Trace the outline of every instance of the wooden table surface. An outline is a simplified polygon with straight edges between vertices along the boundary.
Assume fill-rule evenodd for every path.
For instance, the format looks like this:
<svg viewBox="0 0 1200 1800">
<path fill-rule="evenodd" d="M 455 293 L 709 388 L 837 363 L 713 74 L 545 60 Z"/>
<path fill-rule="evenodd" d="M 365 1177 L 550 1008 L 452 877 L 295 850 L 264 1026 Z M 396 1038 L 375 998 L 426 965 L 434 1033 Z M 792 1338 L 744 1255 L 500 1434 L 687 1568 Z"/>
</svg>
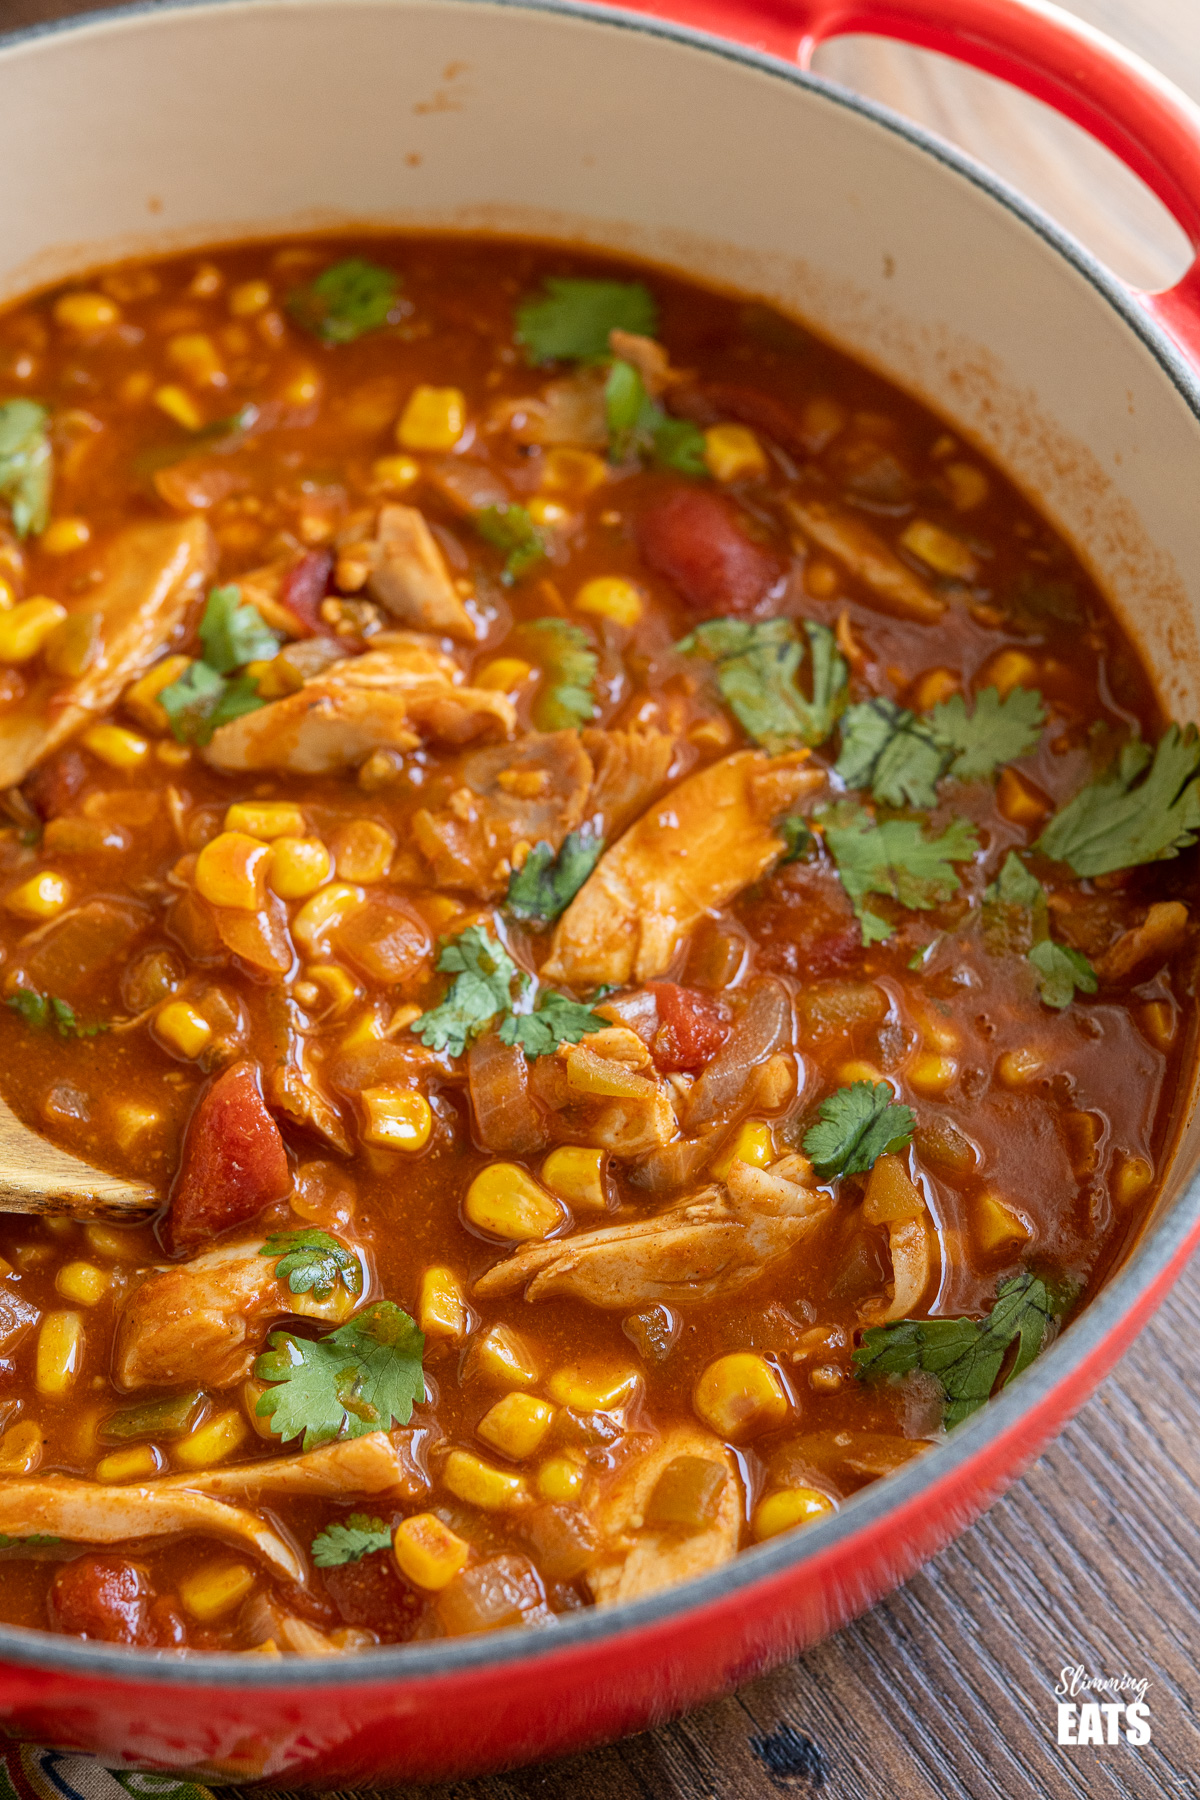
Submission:
<svg viewBox="0 0 1200 1800">
<path fill-rule="evenodd" d="M 392 1789 L 388 1800 L 764 1800 L 776 1793 L 850 1800 L 1197 1800 L 1200 1780 L 1200 1269 L 1196 1263 L 1108 1383 L 1027 1477 L 977 1525 L 890 1599 L 808 1655 L 673 1724 L 566 1761 L 449 1787 Z M 1100 155 L 1079 150 L 1072 131 L 1007 92 L 910 52 L 848 45 L 827 52 L 826 71 L 917 115 L 1024 185 L 1130 279 L 1166 279 L 1179 261 L 1179 247 L 1134 184 L 1114 179 Z M 1078 1664 L 1092 1674 L 1146 1678 L 1153 1740 L 1146 1747 L 1058 1748 L 1054 1688 L 1062 1668 Z M 1067 0 L 1071 10 L 1126 41 L 1200 99 L 1200 3 L 1196 0 Z M 15 27 L 113 3 L 99 0 L 0 0 L 0 26 Z"/>
</svg>

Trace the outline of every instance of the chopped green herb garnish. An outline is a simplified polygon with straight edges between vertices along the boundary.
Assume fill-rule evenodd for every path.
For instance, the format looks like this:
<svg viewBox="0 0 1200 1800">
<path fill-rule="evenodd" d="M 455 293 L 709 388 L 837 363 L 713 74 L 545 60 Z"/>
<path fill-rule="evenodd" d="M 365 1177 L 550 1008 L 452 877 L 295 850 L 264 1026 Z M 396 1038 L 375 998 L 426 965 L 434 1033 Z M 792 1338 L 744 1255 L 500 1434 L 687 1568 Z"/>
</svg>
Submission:
<svg viewBox="0 0 1200 1800">
<path fill-rule="evenodd" d="M 196 661 L 175 681 L 161 691 L 157 697 L 168 717 L 173 734 L 179 742 L 206 745 L 220 726 L 265 704 L 252 677 L 243 673 L 226 680 L 205 662 Z"/>
<path fill-rule="evenodd" d="M 609 355 L 609 333 L 616 329 L 643 336 L 654 336 L 657 325 L 657 309 L 653 296 L 643 284 L 550 276 L 545 283 L 543 296 L 524 301 L 516 312 L 516 336 L 534 364 L 558 360 L 593 360 Z"/>
<path fill-rule="evenodd" d="M 33 1029 L 44 1030 L 52 1025 L 60 1037 L 80 1039 L 96 1037 L 111 1027 L 105 1022 L 82 1023 L 68 1002 L 55 996 L 48 996 L 29 988 L 21 988 L 7 998 L 6 1003 Z"/>
<path fill-rule="evenodd" d="M 861 925 L 864 943 L 883 941 L 892 934 L 893 925 L 864 906 L 867 894 L 890 896 L 909 909 L 930 910 L 951 900 L 960 889 L 960 877 L 952 865 L 971 861 L 980 844 L 974 827 L 964 819 L 954 819 L 938 837 L 928 838 L 919 821 L 893 820 L 877 825 L 867 811 L 852 802 L 840 802 L 822 814 L 824 840 Z"/>
<path fill-rule="evenodd" d="M 1046 1005 L 1061 1010 L 1073 1001 L 1077 989 L 1091 994 L 1097 990 L 1097 976 L 1088 959 L 1078 951 L 1051 939 L 1047 898 L 1041 883 L 1032 875 L 1015 852 L 1010 852 L 995 882 L 984 891 L 983 924 L 985 942 L 994 953 L 1024 954 L 1036 970 L 1041 998 Z"/>
<path fill-rule="evenodd" d="M 525 623 L 512 634 L 509 642 L 515 653 L 526 654 L 542 671 L 545 679 L 532 707 L 532 720 L 538 730 L 549 732 L 577 727 L 590 721 L 596 715 L 595 686 L 600 662 L 586 631 L 575 622 L 548 616 Z"/>
<path fill-rule="evenodd" d="M 802 745 L 817 746 L 830 735 L 846 700 L 848 669 L 827 626 L 804 620 L 809 651 L 811 699 L 802 692 L 797 679 L 805 652 L 794 621 L 779 618 L 754 625 L 735 618 L 719 618 L 699 626 L 675 646 L 681 653 L 702 655 L 714 663 L 720 692 L 749 736 L 772 754 Z"/>
<path fill-rule="evenodd" d="M 568 833 L 557 854 L 549 842 L 541 841 L 534 846 L 521 869 L 510 876 L 506 905 L 512 916 L 522 921 L 542 926 L 550 924 L 560 916 L 591 873 L 604 849 L 604 840 L 583 830 Z"/>
<path fill-rule="evenodd" d="M 392 1541 L 392 1529 L 384 1519 L 354 1512 L 346 1520 L 332 1523 L 311 1542 L 314 1565 L 321 1568 L 335 1567 L 358 1561 L 370 1554 L 389 1549 Z"/>
<path fill-rule="evenodd" d="M 266 1241 L 258 1254 L 279 1257 L 275 1269 L 276 1279 L 285 1283 L 293 1294 L 312 1293 L 317 1300 L 327 1300 L 340 1284 L 349 1294 L 357 1296 L 362 1290 L 362 1266 L 358 1256 L 325 1231 L 316 1227 L 273 1234 Z"/>
<path fill-rule="evenodd" d="M 535 1011 L 521 1015 L 511 1014 L 502 1024 L 498 1034 L 502 1042 L 509 1045 L 518 1044 L 530 1060 L 552 1053 L 560 1043 L 575 1044 L 588 1034 L 607 1028 L 610 1022 L 583 1003 L 575 1001 L 553 990 L 546 990 L 541 996 Z"/>
<path fill-rule="evenodd" d="M 819 1174 L 826 1178 L 868 1172 L 880 1155 L 895 1153 L 910 1143 L 916 1120 L 911 1108 L 895 1102 L 893 1090 L 888 1083 L 860 1081 L 839 1089 L 820 1104 L 819 1119 L 804 1136 L 804 1147 Z"/>
<path fill-rule="evenodd" d="M 260 1397 L 255 1411 L 285 1443 L 302 1436 L 304 1452 L 337 1439 L 355 1437 L 409 1423 L 413 1405 L 425 1397 L 422 1363 L 424 1337 L 408 1314 L 390 1300 L 377 1301 L 323 1339 L 305 1339 L 283 1330 L 270 1333 L 270 1349 L 253 1364 L 256 1378 L 272 1385 Z"/>
<path fill-rule="evenodd" d="M 55 1545 L 62 1541 L 58 1536 L 35 1534 L 24 1537 L 16 1537 L 0 1532 L 0 1550 L 47 1547 Z"/>
<path fill-rule="evenodd" d="M 240 588 L 235 584 L 210 589 L 198 633 L 204 646 L 203 661 L 222 676 L 253 661 L 273 658 L 279 649 L 280 637 L 268 628 L 259 611 L 251 604 L 242 602 Z"/>
<path fill-rule="evenodd" d="M 1057 1010 L 1063 1009 L 1073 1001 L 1077 990 L 1090 994 L 1097 992 L 1098 982 L 1096 973 L 1087 957 L 1072 947 L 1047 937 L 1035 943 L 1028 953 L 1028 959 L 1037 971 L 1040 996 L 1045 1004 Z"/>
<path fill-rule="evenodd" d="M 1005 1386 L 1028 1366 L 1054 1336 L 1071 1297 L 1027 1270 L 1000 1283 L 991 1312 L 985 1319 L 902 1319 L 864 1331 L 861 1346 L 853 1354 L 855 1373 L 860 1380 L 872 1381 L 922 1371 L 937 1378 L 945 1395 L 944 1425 L 952 1427 L 983 1406 L 991 1396 L 1010 1348 L 1015 1342 L 1019 1349 L 1001 1385 Z"/>
<path fill-rule="evenodd" d="M 453 974 L 455 978 L 441 1003 L 412 1022 L 411 1029 L 428 1048 L 458 1056 L 497 1016 L 511 1013 L 513 981 L 518 981 L 518 995 L 528 987 L 530 978 L 516 966 L 503 947 L 478 926 L 471 926 L 452 939 L 441 939 L 441 952 L 436 966 L 440 972 Z"/>
<path fill-rule="evenodd" d="M 611 363 L 605 387 L 606 414 L 610 439 L 610 457 L 617 463 L 642 455 L 659 465 L 696 478 L 707 475 L 704 433 L 691 420 L 671 418 L 648 394 L 639 370 L 628 362 L 618 358 Z"/>
<path fill-rule="evenodd" d="M 45 406 L 31 400 L 17 397 L 0 405 L 0 497 L 10 505 L 14 532 L 20 538 L 43 531 L 48 523 L 53 472 L 53 456 L 48 427 L 50 414 Z"/>
<path fill-rule="evenodd" d="M 776 830 L 785 841 L 786 849 L 780 860 L 780 864 L 786 864 L 800 859 L 815 841 L 814 836 L 805 818 L 799 814 L 793 814 L 785 817 L 777 823 Z"/>
<path fill-rule="evenodd" d="M 1171 859 L 1195 842 L 1200 828 L 1200 740 L 1195 727 L 1172 724 L 1154 751 L 1139 738 L 1126 745 L 1114 766 L 1083 789 L 1052 818 L 1034 848 L 1053 860 L 1068 864 L 1078 876 L 1091 878 L 1153 861 Z"/>
<path fill-rule="evenodd" d="M 296 323 L 330 345 L 346 344 L 389 323 L 397 303 L 400 279 L 395 272 L 360 258 L 348 258 L 328 268 L 309 285 L 295 291 L 288 297 L 287 308 Z"/>
<path fill-rule="evenodd" d="M 526 508 L 515 503 L 504 506 L 491 505 L 481 511 L 475 518 L 476 527 L 484 541 L 507 554 L 500 580 L 506 585 L 513 585 L 546 556 L 545 540 L 534 524 Z"/>
<path fill-rule="evenodd" d="M 1040 693 L 1017 686 L 1003 700 L 995 688 L 987 688 L 977 696 L 973 712 L 968 715 L 962 695 L 956 695 L 920 717 L 882 696 L 849 707 L 842 721 L 842 748 L 835 770 L 848 787 L 870 790 L 876 800 L 888 805 L 925 807 L 935 805 L 937 782 L 947 775 L 962 780 L 990 778 L 1002 764 L 1027 753 L 1036 745 L 1045 717 Z"/>
<path fill-rule="evenodd" d="M 16 1012 L 25 1024 L 34 1029 L 46 1029 L 50 1022 L 50 1007 L 48 998 L 37 990 L 22 987 L 6 999 L 6 1005 Z"/>
</svg>

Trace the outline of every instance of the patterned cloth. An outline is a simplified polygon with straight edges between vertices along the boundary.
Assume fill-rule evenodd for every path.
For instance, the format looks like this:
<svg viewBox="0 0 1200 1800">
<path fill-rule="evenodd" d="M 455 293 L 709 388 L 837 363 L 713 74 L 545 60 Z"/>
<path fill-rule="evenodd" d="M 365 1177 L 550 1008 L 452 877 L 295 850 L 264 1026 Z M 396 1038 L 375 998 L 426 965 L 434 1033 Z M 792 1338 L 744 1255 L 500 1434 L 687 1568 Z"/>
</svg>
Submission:
<svg viewBox="0 0 1200 1800">
<path fill-rule="evenodd" d="M 201 1800 L 213 1800 L 212 1790 L 195 1783 L 163 1775 L 108 1771 L 89 1756 L 25 1746 L 12 1745 L 0 1749 L 0 1800 L 131 1800 Z"/>
</svg>

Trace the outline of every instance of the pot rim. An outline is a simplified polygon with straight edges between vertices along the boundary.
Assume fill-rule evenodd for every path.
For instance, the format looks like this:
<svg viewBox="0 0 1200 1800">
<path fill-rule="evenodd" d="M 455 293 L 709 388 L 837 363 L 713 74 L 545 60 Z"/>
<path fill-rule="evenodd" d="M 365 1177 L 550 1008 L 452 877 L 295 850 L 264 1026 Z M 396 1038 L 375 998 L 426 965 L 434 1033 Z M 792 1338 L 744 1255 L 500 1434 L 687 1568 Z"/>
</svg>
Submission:
<svg viewBox="0 0 1200 1800">
<path fill-rule="evenodd" d="M 838 1512 L 805 1528 L 747 1548 L 720 1569 L 639 1600 L 562 1616 L 545 1631 L 518 1627 L 464 1638 L 382 1646 L 337 1659 L 246 1659 L 212 1651 L 177 1657 L 121 1645 L 100 1645 L 0 1623 L 0 1677 L 6 1667 L 149 1686 L 274 1691 L 407 1686 L 588 1651 L 660 1627 L 738 1596 L 746 1606 L 759 1596 L 769 1604 L 772 1584 L 853 1541 L 932 1490 L 948 1487 L 1087 1366 L 1143 1298 L 1153 1290 L 1200 1230 L 1200 1172 L 1195 1174 L 1168 1214 L 1147 1228 L 1126 1261 L 1072 1325 L 1012 1384 L 920 1458 L 855 1494 Z M 1073 236 L 1007 182 L 935 134 L 855 91 L 768 54 L 698 29 L 591 0 L 455 0 L 459 4 L 552 15 L 660 38 L 731 61 L 819 96 L 906 140 L 1000 204 L 1056 251 L 1103 297 L 1151 353 L 1200 423 L 1200 374 L 1124 284 Z M 26 44 L 194 11 L 308 8 L 329 0 L 131 0 L 124 5 L 0 33 L 0 58 Z M 339 0 L 340 4 L 402 11 L 407 0 Z"/>
</svg>

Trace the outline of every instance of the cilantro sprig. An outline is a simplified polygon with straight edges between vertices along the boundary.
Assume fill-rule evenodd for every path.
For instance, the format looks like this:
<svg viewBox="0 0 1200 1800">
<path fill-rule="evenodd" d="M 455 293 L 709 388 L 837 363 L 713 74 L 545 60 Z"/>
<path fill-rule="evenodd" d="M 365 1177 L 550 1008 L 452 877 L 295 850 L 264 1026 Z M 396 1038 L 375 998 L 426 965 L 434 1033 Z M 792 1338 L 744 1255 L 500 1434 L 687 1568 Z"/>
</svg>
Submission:
<svg viewBox="0 0 1200 1800">
<path fill-rule="evenodd" d="M 60 1537 L 43 1534 L 33 1534 L 23 1537 L 0 1533 L 0 1550 L 7 1550 L 49 1547 L 62 1542 Z"/>
<path fill-rule="evenodd" d="M 98 1021 L 85 1023 L 79 1019 L 71 1005 L 59 997 L 45 994 L 33 988 L 21 988 L 6 999 L 6 1004 L 30 1027 L 37 1030 L 53 1029 L 64 1039 L 82 1039 L 93 1038 L 110 1029 L 109 1023 Z"/>
<path fill-rule="evenodd" d="M 350 1294 L 356 1296 L 362 1292 L 363 1273 L 360 1258 L 329 1234 L 317 1227 L 271 1234 L 258 1252 L 261 1256 L 278 1258 L 275 1268 L 276 1278 L 294 1294 L 310 1293 L 318 1300 L 327 1300 L 340 1284 Z"/>
<path fill-rule="evenodd" d="M 1173 723 L 1154 750 L 1139 738 L 1126 745 L 1113 767 L 1086 786 L 1052 818 L 1034 847 L 1053 860 L 1065 863 L 1080 877 L 1090 878 L 1155 861 L 1171 859 L 1195 842 L 1200 825 L 1200 738 L 1194 725 L 1181 728 Z"/>
<path fill-rule="evenodd" d="M 510 876 L 506 905 L 510 914 L 517 920 L 544 927 L 559 917 L 590 875 L 604 849 L 604 839 L 581 830 L 568 833 L 556 855 L 552 845 L 545 840 L 535 844 L 521 869 Z"/>
<path fill-rule="evenodd" d="M 728 617 L 705 622 L 675 646 L 680 653 L 702 655 L 713 663 L 720 692 L 751 739 L 772 754 L 803 745 L 815 748 L 829 736 L 846 702 L 848 669 L 836 646 L 835 636 L 827 627 L 811 621 L 803 621 L 808 644 L 810 699 L 800 689 L 798 678 L 804 656 L 804 644 L 793 621 L 779 618 L 756 624 Z"/>
<path fill-rule="evenodd" d="M 485 542 L 507 554 L 501 575 L 502 584 L 512 586 L 546 557 L 546 543 L 526 508 L 517 504 L 491 505 L 481 510 L 475 517 L 476 528 Z"/>
<path fill-rule="evenodd" d="M 612 462 L 626 462 L 642 455 L 655 464 L 695 478 L 707 476 L 704 433 L 693 421 L 671 417 L 647 392 L 641 373 L 632 363 L 618 358 L 611 363 L 605 385 L 606 416 L 609 433 L 609 452 Z"/>
<path fill-rule="evenodd" d="M 866 906 L 867 895 L 876 894 L 892 898 L 911 910 L 931 910 L 953 898 L 960 888 L 960 877 L 953 864 L 971 862 L 980 844 L 975 828 L 963 818 L 953 820 L 940 835 L 930 838 L 917 820 L 892 820 L 877 824 L 865 809 L 849 801 L 837 803 L 822 815 L 823 836 L 862 929 L 864 945 L 888 939 L 894 926 Z"/>
<path fill-rule="evenodd" d="M 499 1019 L 498 1035 L 506 1045 L 519 1044 L 530 1059 L 550 1053 L 561 1042 L 575 1043 L 587 1034 L 604 1028 L 608 1022 L 585 1005 L 549 989 L 542 992 L 535 1010 L 518 1013 L 515 1005 L 527 994 L 532 979 L 517 967 L 505 949 L 480 928 L 472 926 L 450 940 L 443 939 L 437 969 L 456 976 L 441 1004 L 413 1021 L 411 1028 L 427 1047 L 457 1056 L 494 1021 Z"/>
<path fill-rule="evenodd" d="M 572 621 L 552 616 L 526 622 L 511 634 L 510 645 L 516 653 L 527 655 L 542 671 L 545 680 L 533 703 L 532 720 L 537 729 L 546 732 L 575 728 L 590 721 L 597 712 L 595 688 L 600 662 L 585 629 Z"/>
<path fill-rule="evenodd" d="M 219 727 L 266 704 L 252 675 L 234 672 L 248 663 L 273 658 L 281 642 L 252 604 L 243 602 L 236 583 L 210 590 L 198 631 L 204 648 L 202 658 L 193 661 L 178 679 L 160 691 L 157 697 L 167 715 L 174 736 L 179 742 L 206 745 Z"/>
<path fill-rule="evenodd" d="M 352 1513 L 343 1521 L 333 1522 L 313 1539 L 311 1548 L 315 1566 L 321 1568 L 336 1567 L 359 1561 L 367 1555 L 391 1548 L 392 1529 L 384 1519 L 360 1513 Z"/>
<path fill-rule="evenodd" d="M 820 1104 L 818 1121 L 806 1133 L 802 1144 L 819 1174 L 826 1178 L 868 1172 L 880 1155 L 895 1153 L 910 1143 L 916 1122 L 912 1109 L 895 1101 L 893 1090 L 887 1082 L 859 1081 L 839 1089 Z"/>
<path fill-rule="evenodd" d="M 256 607 L 242 601 L 240 588 L 235 583 L 211 589 L 199 627 L 199 635 L 204 648 L 204 664 L 224 676 L 254 660 L 269 659 L 277 653 L 280 637 L 267 627 Z"/>
<path fill-rule="evenodd" d="M 0 497 L 10 505 L 13 528 L 18 538 L 43 531 L 49 519 L 53 469 L 53 456 L 48 428 L 50 415 L 46 407 L 29 399 L 15 398 L 0 405 Z"/>
<path fill-rule="evenodd" d="M 588 1034 L 604 1029 L 608 1022 L 584 1003 L 573 1000 L 553 990 L 543 992 L 534 1011 L 522 1014 L 513 1013 L 502 1022 L 498 1034 L 502 1042 L 509 1045 L 518 1044 L 530 1060 L 552 1053 L 559 1043 L 577 1043 Z"/>
<path fill-rule="evenodd" d="M 881 695 L 848 708 L 842 721 L 842 746 L 835 770 L 848 787 L 871 791 L 875 799 L 890 806 L 934 806 L 938 781 L 948 776 L 960 780 L 989 779 L 1001 765 L 1027 753 L 1036 746 L 1045 718 L 1041 694 L 1018 686 L 1003 698 L 994 687 L 981 691 L 970 714 L 962 695 L 955 695 L 919 716 Z"/>
<path fill-rule="evenodd" d="M 1098 980 L 1092 965 L 1082 953 L 1051 938 L 1046 890 L 1015 852 L 1010 852 L 996 880 L 984 891 L 983 926 L 985 942 L 992 951 L 1023 953 L 1036 971 L 1040 995 L 1045 1004 L 1059 1011 L 1071 1003 L 1077 990 L 1089 993 L 1097 992 Z"/>
<path fill-rule="evenodd" d="M 400 280 L 395 272 L 357 257 L 344 259 L 325 270 L 309 284 L 290 293 L 286 305 L 293 321 L 329 345 L 346 344 L 389 323 L 397 304 Z"/>
<path fill-rule="evenodd" d="M 1027 1270 L 1000 1283 L 989 1315 L 983 1319 L 900 1320 L 866 1330 L 853 1358 L 855 1376 L 869 1382 L 921 1371 L 936 1377 L 945 1395 L 944 1423 L 949 1429 L 982 1407 L 992 1394 L 1009 1349 L 1016 1343 L 1018 1349 L 1001 1385 L 1006 1387 L 1051 1341 L 1072 1296 Z"/>
<path fill-rule="evenodd" d="M 610 332 L 615 329 L 643 336 L 654 336 L 657 325 L 657 307 L 652 294 L 643 284 L 581 278 L 548 277 L 542 295 L 525 300 L 516 310 L 516 335 L 533 364 L 562 360 L 594 360 L 608 356 Z"/>
<path fill-rule="evenodd" d="M 256 1412 L 285 1443 L 302 1436 L 304 1452 L 337 1439 L 353 1438 L 408 1423 L 414 1404 L 425 1398 L 422 1364 L 424 1337 L 410 1316 L 392 1301 L 377 1301 L 324 1338 L 310 1340 L 286 1331 L 271 1332 L 268 1349 L 254 1363 L 255 1378 L 271 1384 L 258 1400 Z"/>
</svg>

